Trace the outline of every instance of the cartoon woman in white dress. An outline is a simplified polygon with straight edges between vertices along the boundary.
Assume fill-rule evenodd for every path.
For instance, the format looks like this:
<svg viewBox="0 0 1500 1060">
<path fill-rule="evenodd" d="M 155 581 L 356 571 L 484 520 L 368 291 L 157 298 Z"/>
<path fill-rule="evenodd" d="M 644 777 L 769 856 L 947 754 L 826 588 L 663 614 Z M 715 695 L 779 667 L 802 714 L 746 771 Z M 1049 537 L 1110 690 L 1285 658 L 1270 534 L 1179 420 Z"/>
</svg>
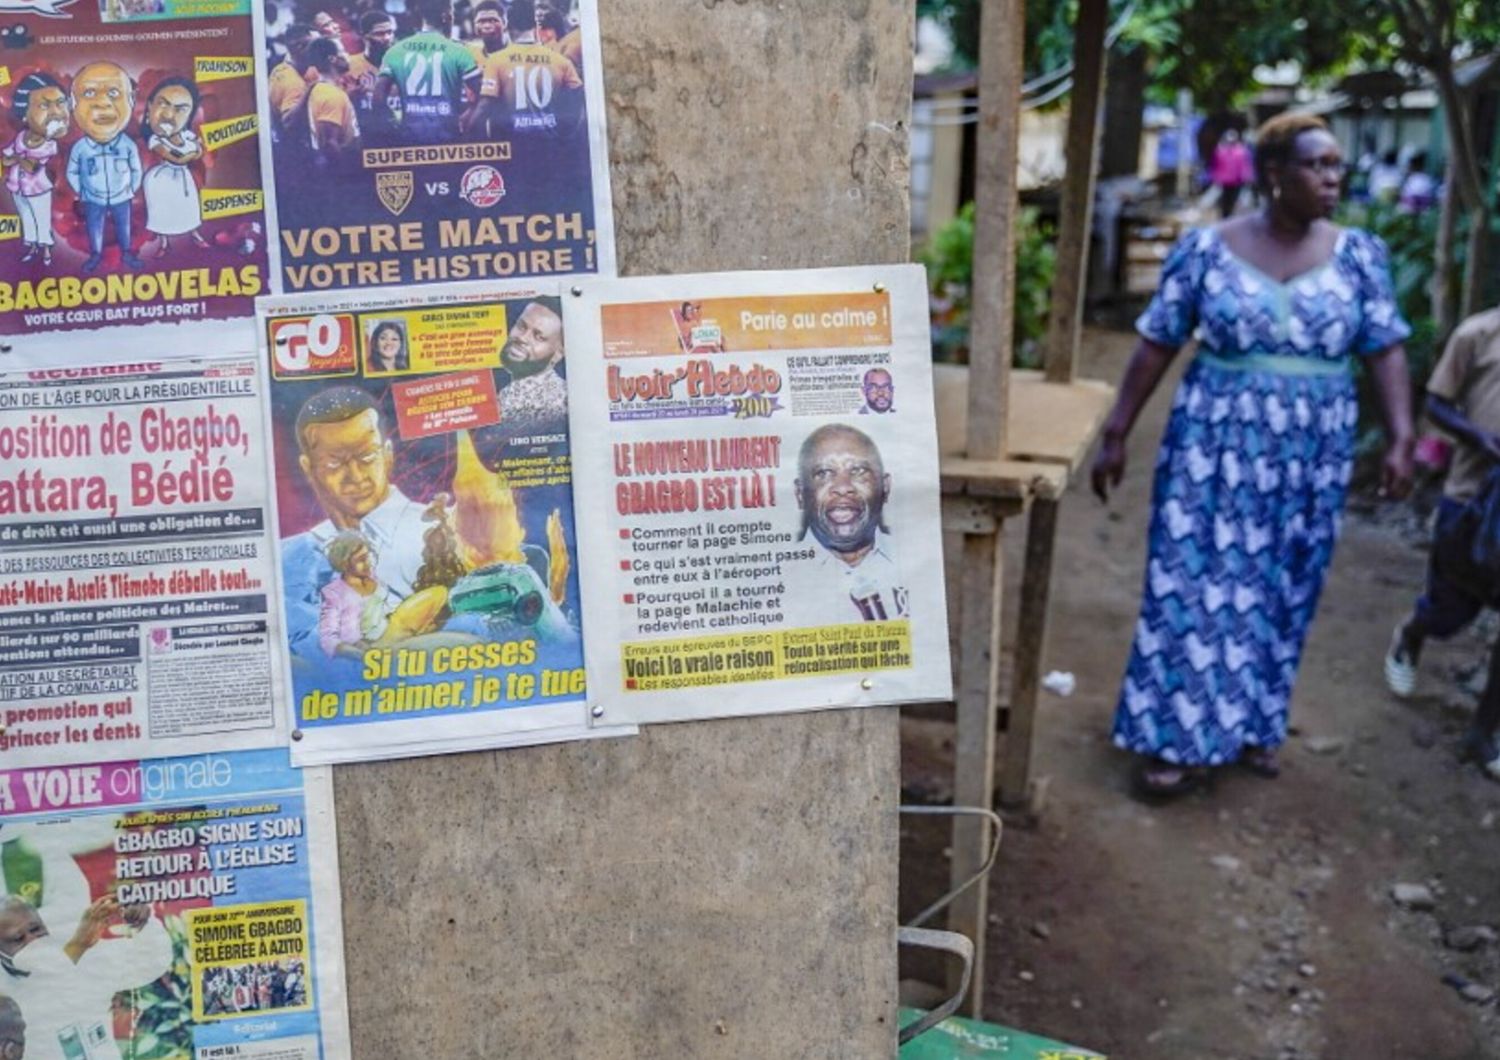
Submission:
<svg viewBox="0 0 1500 1060">
<path fill-rule="evenodd" d="M 162 160 L 147 172 L 143 182 L 147 229 L 159 238 L 158 259 L 167 255 L 172 236 L 189 235 L 198 246 L 208 245 L 198 230 L 202 222 L 198 187 L 189 165 L 203 156 L 204 151 L 191 127 L 200 102 L 197 88 L 186 78 L 170 77 L 159 83 L 146 99 L 141 132 L 149 151 Z"/>
</svg>

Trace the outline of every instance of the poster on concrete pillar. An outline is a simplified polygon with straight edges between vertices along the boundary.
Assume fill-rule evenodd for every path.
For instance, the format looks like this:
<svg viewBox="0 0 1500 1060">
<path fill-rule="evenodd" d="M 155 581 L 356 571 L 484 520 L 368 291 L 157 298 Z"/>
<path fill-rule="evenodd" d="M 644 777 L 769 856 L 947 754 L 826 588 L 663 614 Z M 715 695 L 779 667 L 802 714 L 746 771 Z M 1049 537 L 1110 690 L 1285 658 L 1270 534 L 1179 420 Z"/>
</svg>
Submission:
<svg viewBox="0 0 1500 1060">
<path fill-rule="evenodd" d="M 259 53 L 267 59 L 260 92 L 267 123 L 261 149 L 271 201 L 273 291 L 291 293 L 361 287 L 525 278 L 582 273 L 615 274 L 596 0 L 331 0 L 327 3 L 256 5 Z"/>
<path fill-rule="evenodd" d="M 207 343 L 219 343 L 231 320 L 243 329 L 248 351 L 254 297 L 267 289 L 267 262 L 250 0 L 7 0 L 0 30 L 0 338 L 11 364 L 38 368 L 136 358 L 158 360 L 199 355 Z"/>
<path fill-rule="evenodd" d="M 279 645 L 264 459 L 265 429 L 255 358 L 0 372 L 0 769 L 271 746 L 287 739 L 273 662 Z"/>
<path fill-rule="evenodd" d="M 565 297 L 574 453 L 578 511 L 591 715 L 603 723 L 662 721 L 950 698 L 951 692 L 939 518 L 939 481 L 925 276 L 919 265 L 586 281 Z"/>
<path fill-rule="evenodd" d="M 263 299 L 259 306 L 269 432 L 286 649 L 284 684 L 291 713 L 293 761 L 319 763 L 551 742 L 602 733 L 587 726 L 567 404 L 566 351 L 557 286 L 435 285 L 410 293 L 310 295 Z"/>
<path fill-rule="evenodd" d="M 344 975 L 336 840 L 329 770 L 294 770 L 284 748 L 167 758 L 119 759 L 76 767 L 0 769 L 0 1040 L 6 1054 L 51 1060 L 339 1060 L 350 1055 Z"/>
</svg>

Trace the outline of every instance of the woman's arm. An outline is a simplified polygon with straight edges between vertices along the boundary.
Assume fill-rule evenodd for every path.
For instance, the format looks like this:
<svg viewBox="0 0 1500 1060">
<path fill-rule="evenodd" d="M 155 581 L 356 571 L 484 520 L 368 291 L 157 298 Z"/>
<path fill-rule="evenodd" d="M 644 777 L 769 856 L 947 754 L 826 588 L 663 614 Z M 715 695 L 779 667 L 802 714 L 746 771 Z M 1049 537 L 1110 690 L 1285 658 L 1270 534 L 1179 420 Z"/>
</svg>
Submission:
<svg viewBox="0 0 1500 1060">
<path fill-rule="evenodd" d="M 1381 408 L 1388 440 L 1387 451 L 1382 465 L 1381 495 L 1398 499 L 1404 497 L 1410 490 L 1413 472 L 1413 451 L 1414 441 L 1410 385 L 1404 346 L 1396 344 L 1379 353 L 1370 356 L 1367 361 Z"/>
<path fill-rule="evenodd" d="M 1092 483 L 1094 491 L 1103 501 L 1107 501 L 1110 490 L 1119 485 L 1125 470 L 1125 442 L 1141 411 L 1179 350 L 1160 345 L 1147 339 L 1141 339 L 1128 363 L 1117 400 L 1104 426 L 1103 439 L 1092 470 Z"/>
</svg>

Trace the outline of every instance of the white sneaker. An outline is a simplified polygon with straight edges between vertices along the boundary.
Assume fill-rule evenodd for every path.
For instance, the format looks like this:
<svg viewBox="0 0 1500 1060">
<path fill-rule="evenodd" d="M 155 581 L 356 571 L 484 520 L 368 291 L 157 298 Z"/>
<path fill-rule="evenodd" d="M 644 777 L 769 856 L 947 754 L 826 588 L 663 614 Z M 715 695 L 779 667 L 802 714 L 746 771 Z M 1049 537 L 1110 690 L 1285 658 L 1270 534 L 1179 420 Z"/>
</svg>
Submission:
<svg viewBox="0 0 1500 1060">
<path fill-rule="evenodd" d="M 1384 661 L 1384 674 L 1386 683 L 1391 692 L 1399 698 L 1408 698 L 1415 692 L 1417 673 L 1416 662 L 1402 644 L 1404 624 L 1395 629 L 1389 649 Z"/>
<path fill-rule="evenodd" d="M 1500 744 L 1494 737 L 1481 734 L 1471 730 L 1464 740 L 1462 756 L 1477 763 L 1481 770 L 1492 779 L 1500 781 Z"/>
</svg>

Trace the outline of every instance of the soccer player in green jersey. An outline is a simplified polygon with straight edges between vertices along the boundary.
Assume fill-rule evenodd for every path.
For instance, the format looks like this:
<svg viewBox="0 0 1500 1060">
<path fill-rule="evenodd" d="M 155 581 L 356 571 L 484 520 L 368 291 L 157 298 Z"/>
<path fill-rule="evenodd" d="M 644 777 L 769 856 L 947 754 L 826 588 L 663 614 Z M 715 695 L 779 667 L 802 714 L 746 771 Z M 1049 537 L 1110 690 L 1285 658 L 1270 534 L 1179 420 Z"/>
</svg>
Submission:
<svg viewBox="0 0 1500 1060">
<path fill-rule="evenodd" d="M 394 44 L 384 55 L 376 90 L 376 99 L 386 99 L 394 91 L 399 97 L 404 141 L 424 144 L 454 142 L 465 124 L 466 97 L 477 100 L 480 70 L 471 51 L 451 37 L 453 14 L 451 0 L 422 0 L 415 8 L 422 20 L 421 31 Z"/>
</svg>

